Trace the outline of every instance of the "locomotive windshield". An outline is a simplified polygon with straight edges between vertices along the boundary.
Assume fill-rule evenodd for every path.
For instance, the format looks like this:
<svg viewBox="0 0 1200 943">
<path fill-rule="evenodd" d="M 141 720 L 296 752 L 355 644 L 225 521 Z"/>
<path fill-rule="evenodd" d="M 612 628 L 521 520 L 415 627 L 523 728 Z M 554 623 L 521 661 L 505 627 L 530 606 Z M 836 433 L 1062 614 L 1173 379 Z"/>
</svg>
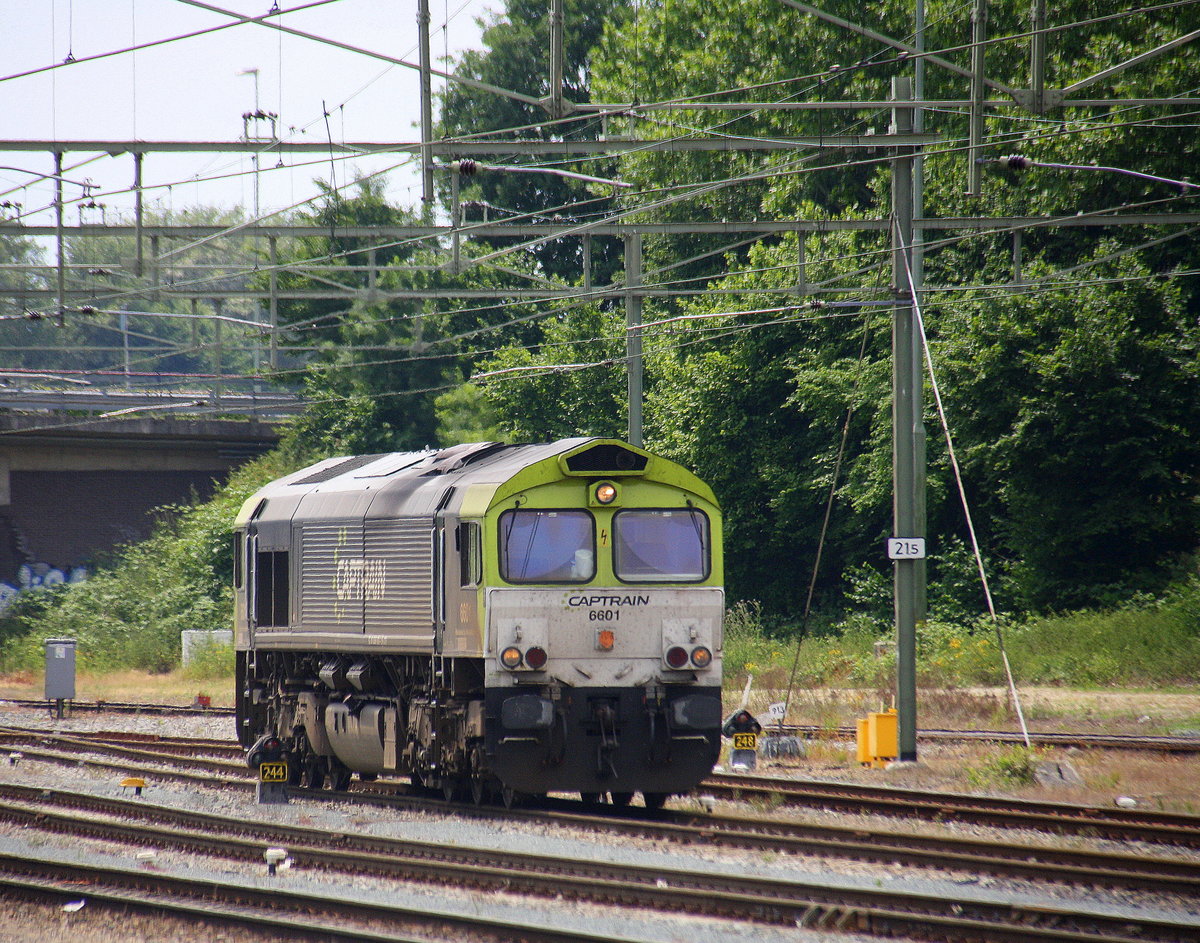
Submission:
<svg viewBox="0 0 1200 943">
<path fill-rule="evenodd" d="M 706 578 L 709 567 L 709 523 L 705 514 L 693 509 L 672 510 L 632 510 L 619 512 L 614 517 L 614 570 L 620 580 L 632 582 L 681 581 L 698 581 Z"/>
<path fill-rule="evenodd" d="M 541 582 L 587 582 L 595 576 L 594 521 L 590 514 L 583 511 L 517 509 L 507 511 L 500 517 L 500 567 L 502 579 L 514 583 Z"/>
</svg>

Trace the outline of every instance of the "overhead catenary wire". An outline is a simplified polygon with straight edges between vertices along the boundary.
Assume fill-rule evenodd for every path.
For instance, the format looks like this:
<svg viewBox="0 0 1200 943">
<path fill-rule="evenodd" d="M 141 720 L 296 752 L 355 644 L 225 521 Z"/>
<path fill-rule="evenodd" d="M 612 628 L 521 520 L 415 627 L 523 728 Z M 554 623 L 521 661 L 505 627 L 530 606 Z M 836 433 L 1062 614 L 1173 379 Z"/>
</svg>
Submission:
<svg viewBox="0 0 1200 943">
<path fill-rule="evenodd" d="M 939 293 L 989 290 L 1010 293 L 1014 290 L 1011 285 L 1005 284 L 1000 286 L 925 286 L 926 293 L 941 292 Z M 1064 283 L 1059 277 L 1056 286 L 1048 286 L 1043 290 L 1059 290 L 1063 287 L 1105 284 L 1113 281 L 1128 282 L 1129 278 L 1076 280 Z M 502 324 L 482 326 L 463 333 L 457 339 L 476 336 L 511 325 L 513 320 Z M 1022 283 L 1021 289 L 1025 294 L 1038 289 L 1035 282 Z M 523 317 L 517 321 L 540 318 L 554 312 L 542 312 Z M 1172 272 L 1168 277 L 1187 277 L 1196 273 L 1187 271 Z M 1164 275 L 1153 273 L 1143 276 L 1148 279 L 1161 279 Z M 451 342 L 457 338 L 447 338 L 445 339 L 433 339 L 429 343 Z M 848 273 L 829 278 L 828 282 L 832 283 L 845 277 Z M 385 320 L 396 320 L 422 316 L 409 314 L 399 318 L 390 318 Z M 1086 263 L 1084 267 L 1106 260 L 1109 256 Z M 1055 279 L 1057 272 L 1044 277 L 1047 281 Z M 472 355 L 470 350 L 453 356 Z M 856 271 L 860 273 L 870 270 L 870 266 Z M 1163 240 L 1151 240 L 1148 244 L 1153 244 Z M 564 310 L 560 305 L 556 310 Z M 489 304 L 490 308 L 497 307 Z M 810 285 L 810 290 L 815 287 Z"/>
<path fill-rule="evenodd" d="M 986 230 L 948 238 L 929 243 L 930 248 L 937 248 L 964 239 L 975 238 L 981 235 L 1010 232 L 1042 226 L 1053 226 L 1057 220 L 1038 220 L 1025 224 L 999 227 L 994 230 Z M 1141 204 L 1125 205 L 1126 209 L 1144 208 L 1159 203 L 1170 202 L 1166 200 L 1148 200 Z M 195 286 L 202 285 L 205 279 L 197 279 L 180 284 Z M 1103 208 L 1089 215 L 1101 216 L 1111 209 Z M 109 297 L 114 299 L 122 295 L 114 293 Z M 125 294 L 134 295 L 141 293 L 136 291 Z M 387 243 L 386 245 L 399 245 L 403 243 Z M 287 268 L 286 264 L 277 267 L 281 269 Z M 262 267 L 256 267 L 255 271 L 262 271 Z M 355 251 L 360 252 L 368 250 L 360 249 Z M 344 255 L 354 254 L 354 252 L 348 252 Z M 418 240 L 407 240 L 413 242 Z"/>
<path fill-rule="evenodd" d="M 1165 4 L 1155 7 L 1147 8 L 1143 8 L 1137 11 L 1130 11 L 1131 13 L 1142 12 L 1163 8 L 1169 6 L 1178 5 L 1176 4 Z M 1068 28 L 1073 24 L 1067 24 L 1060 28 Z M 1123 13 L 1124 14 L 1114 14 L 1113 17 L 1120 15 L 1128 15 Z M 1101 19 L 1107 19 L 1102 17 L 1103 18 L 1095 18 L 1097 21 Z M 1093 22 L 1091 21 L 1082 21 L 1085 22 Z"/>
<path fill-rule="evenodd" d="M 283 10 L 273 9 L 267 13 L 257 17 L 245 17 L 235 14 L 229 14 L 238 17 L 237 21 L 206 28 L 104 52 L 78 57 L 70 53 L 67 59 L 24 71 L 0 76 L 0 83 L 7 82 L 107 58 L 129 54 L 159 46 L 180 42 L 247 24 L 256 21 L 264 21 L 273 16 L 293 13 L 336 2 L 339 0 L 311 0 L 309 2 Z"/>
<path fill-rule="evenodd" d="M 319 198 L 320 195 L 318 193 L 317 197 Z M 1085 129 L 1081 129 L 1079 130 L 1083 130 Z M 387 171 L 383 171 L 381 172 L 385 172 Z"/>
</svg>

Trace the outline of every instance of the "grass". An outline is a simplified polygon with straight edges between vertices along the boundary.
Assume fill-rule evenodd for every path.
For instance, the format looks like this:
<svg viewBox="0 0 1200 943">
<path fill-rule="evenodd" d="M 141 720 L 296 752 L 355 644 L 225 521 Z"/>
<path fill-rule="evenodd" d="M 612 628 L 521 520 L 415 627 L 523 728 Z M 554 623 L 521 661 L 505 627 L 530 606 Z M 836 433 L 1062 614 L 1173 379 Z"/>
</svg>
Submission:
<svg viewBox="0 0 1200 943">
<path fill-rule="evenodd" d="M 195 677 L 183 670 L 152 674 L 144 671 L 127 670 L 101 673 L 79 672 L 76 678 L 76 699 L 80 701 L 95 701 L 189 705 L 194 703 L 198 694 L 210 695 L 212 706 L 232 707 L 234 694 L 234 680 L 232 670 L 225 676 Z M 41 699 L 44 693 L 43 676 L 40 671 L 25 670 L 0 676 L 0 698 Z"/>
<path fill-rule="evenodd" d="M 1004 618 L 997 623 L 982 619 L 964 623 L 926 622 L 917 627 L 917 686 L 938 693 L 938 713 L 948 717 L 990 715 L 994 724 L 1015 719 L 1006 698 L 991 697 L 989 704 L 955 691 L 1002 687 L 1007 683 L 999 647 L 1003 644 L 1018 686 L 1063 686 L 1099 690 L 1116 686 L 1160 692 L 1171 690 L 1194 692 L 1200 673 L 1200 580 L 1192 578 L 1158 599 L 1136 598 L 1118 610 L 1078 612 L 1019 621 Z M 835 634 L 804 638 L 799 644 L 786 627 L 766 629 L 759 606 L 742 602 L 730 608 L 726 623 L 724 653 L 726 690 L 731 697 L 748 683 L 774 700 L 820 688 L 856 689 L 886 700 L 895 686 L 895 653 L 891 626 L 856 617 L 847 618 Z M 820 716 L 823 712 L 819 703 L 806 705 Z"/>
<path fill-rule="evenodd" d="M 985 757 L 983 761 L 977 765 L 970 765 L 965 769 L 966 780 L 973 787 L 979 789 L 1033 785 L 1035 781 L 1034 771 L 1043 751 L 1031 750 L 1021 746 L 1016 746 L 1009 748 L 1001 749 Z"/>
</svg>

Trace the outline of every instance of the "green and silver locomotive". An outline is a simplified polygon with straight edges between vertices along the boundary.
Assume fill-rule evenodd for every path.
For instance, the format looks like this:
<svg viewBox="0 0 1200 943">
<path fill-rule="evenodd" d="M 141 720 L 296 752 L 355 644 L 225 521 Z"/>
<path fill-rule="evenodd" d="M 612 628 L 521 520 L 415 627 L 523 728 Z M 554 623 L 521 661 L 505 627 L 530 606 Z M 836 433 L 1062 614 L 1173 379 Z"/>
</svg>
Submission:
<svg viewBox="0 0 1200 943">
<path fill-rule="evenodd" d="M 638 791 L 650 807 L 691 788 L 710 772 L 719 750 L 723 597 L 720 512 L 709 486 L 675 463 L 613 439 L 577 438 L 539 445 L 468 444 L 437 451 L 329 459 L 267 485 L 246 502 L 236 520 L 235 621 L 238 735 L 247 749 L 271 740 L 283 749 L 293 782 L 344 788 L 352 775 L 400 774 L 450 795 L 464 789 L 476 797 L 573 792 L 625 803 Z"/>
</svg>

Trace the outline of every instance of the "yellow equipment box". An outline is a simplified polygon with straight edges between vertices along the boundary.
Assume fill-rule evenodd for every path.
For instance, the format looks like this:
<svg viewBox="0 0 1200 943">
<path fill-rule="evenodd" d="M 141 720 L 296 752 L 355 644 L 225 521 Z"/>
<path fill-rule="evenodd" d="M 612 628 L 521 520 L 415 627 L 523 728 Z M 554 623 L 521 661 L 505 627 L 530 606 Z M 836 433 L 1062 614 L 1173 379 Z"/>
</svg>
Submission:
<svg viewBox="0 0 1200 943">
<path fill-rule="evenodd" d="M 887 761 L 896 759 L 898 755 L 898 721 L 895 709 L 882 712 L 870 712 L 868 716 L 857 721 L 857 758 L 861 765 L 882 768 Z"/>
</svg>

